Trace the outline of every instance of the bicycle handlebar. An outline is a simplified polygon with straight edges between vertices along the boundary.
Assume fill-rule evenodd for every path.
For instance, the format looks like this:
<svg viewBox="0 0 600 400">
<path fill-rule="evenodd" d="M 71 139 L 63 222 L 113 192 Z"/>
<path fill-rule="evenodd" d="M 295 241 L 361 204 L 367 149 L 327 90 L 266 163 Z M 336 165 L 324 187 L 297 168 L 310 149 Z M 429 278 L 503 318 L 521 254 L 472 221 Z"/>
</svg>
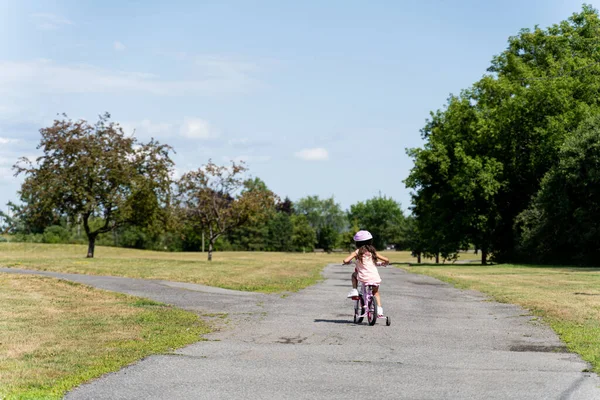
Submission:
<svg viewBox="0 0 600 400">
<path fill-rule="evenodd" d="M 387 262 L 384 262 L 378 261 L 376 264 L 377 267 L 383 266 L 386 267 L 391 263 Z M 354 260 L 349 261 L 351 262 L 344 263 L 343 261 L 342 265 L 356 264 Z"/>
</svg>

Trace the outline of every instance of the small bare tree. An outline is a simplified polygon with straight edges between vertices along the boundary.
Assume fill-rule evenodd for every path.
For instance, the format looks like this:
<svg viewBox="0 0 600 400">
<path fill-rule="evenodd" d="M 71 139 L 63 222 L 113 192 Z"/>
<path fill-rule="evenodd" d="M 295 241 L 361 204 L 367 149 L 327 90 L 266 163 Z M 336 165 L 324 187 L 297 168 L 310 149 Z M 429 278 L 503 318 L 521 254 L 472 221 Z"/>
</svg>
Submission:
<svg viewBox="0 0 600 400">
<path fill-rule="evenodd" d="M 210 160 L 207 164 L 197 170 L 185 173 L 177 183 L 177 200 L 181 216 L 197 228 L 208 234 L 208 260 L 211 261 L 215 242 L 219 237 L 235 228 L 243 225 L 251 220 L 255 220 L 265 217 L 274 206 L 276 198 L 274 194 L 267 189 L 253 189 L 245 186 L 243 176 L 247 169 L 244 164 L 232 162 L 230 166 L 218 166 Z"/>
</svg>

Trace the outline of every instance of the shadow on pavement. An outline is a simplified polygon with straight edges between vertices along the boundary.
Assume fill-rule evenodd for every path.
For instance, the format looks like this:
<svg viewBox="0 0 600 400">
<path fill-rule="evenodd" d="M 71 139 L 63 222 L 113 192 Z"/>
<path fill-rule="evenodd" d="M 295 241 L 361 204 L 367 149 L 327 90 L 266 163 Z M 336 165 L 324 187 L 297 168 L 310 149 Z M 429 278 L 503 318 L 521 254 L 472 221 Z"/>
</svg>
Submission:
<svg viewBox="0 0 600 400">
<path fill-rule="evenodd" d="M 314 322 L 322 322 L 338 324 L 353 324 L 353 321 L 349 320 L 335 320 L 319 319 L 315 319 Z"/>
</svg>

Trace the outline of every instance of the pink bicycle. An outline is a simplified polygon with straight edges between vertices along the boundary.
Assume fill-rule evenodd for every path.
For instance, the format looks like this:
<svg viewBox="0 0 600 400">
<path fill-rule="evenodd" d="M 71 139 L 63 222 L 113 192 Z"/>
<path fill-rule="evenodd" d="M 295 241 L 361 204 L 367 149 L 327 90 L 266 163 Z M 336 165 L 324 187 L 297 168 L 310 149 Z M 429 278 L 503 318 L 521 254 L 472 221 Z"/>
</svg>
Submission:
<svg viewBox="0 0 600 400">
<path fill-rule="evenodd" d="M 354 324 L 361 324 L 366 315 L 368 323 L 371 327 L 376 323 L 378 318 L 386 318 L 386 326 L 391 326 L 391 318 L 388 316 L 378 316 L 377 311 L 377 304 L 372 288 L 379 285 L 377 284 L 360 282 L 359 296 L 351 298 L 355 300 L 354 311 Z"/>
</svg>

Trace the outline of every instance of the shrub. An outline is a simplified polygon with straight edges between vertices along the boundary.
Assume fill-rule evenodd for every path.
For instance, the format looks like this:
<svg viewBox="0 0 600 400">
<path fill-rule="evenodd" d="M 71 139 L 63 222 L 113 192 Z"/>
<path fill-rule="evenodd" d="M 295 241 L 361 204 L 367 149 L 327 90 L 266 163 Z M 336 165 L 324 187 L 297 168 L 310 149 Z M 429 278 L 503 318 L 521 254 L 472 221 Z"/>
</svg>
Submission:
<svg viewBox="0 0 600 400">
<path fill-rule="evenodd" d="M 52 225 L 54 226 L 47 227 L 44 231 L 41 242 L 46 243 L 57 244 L 62 243 L 69 243 L 70 238 L 71 234 L 68 230 L 60 226 Z"/>
</svg>

